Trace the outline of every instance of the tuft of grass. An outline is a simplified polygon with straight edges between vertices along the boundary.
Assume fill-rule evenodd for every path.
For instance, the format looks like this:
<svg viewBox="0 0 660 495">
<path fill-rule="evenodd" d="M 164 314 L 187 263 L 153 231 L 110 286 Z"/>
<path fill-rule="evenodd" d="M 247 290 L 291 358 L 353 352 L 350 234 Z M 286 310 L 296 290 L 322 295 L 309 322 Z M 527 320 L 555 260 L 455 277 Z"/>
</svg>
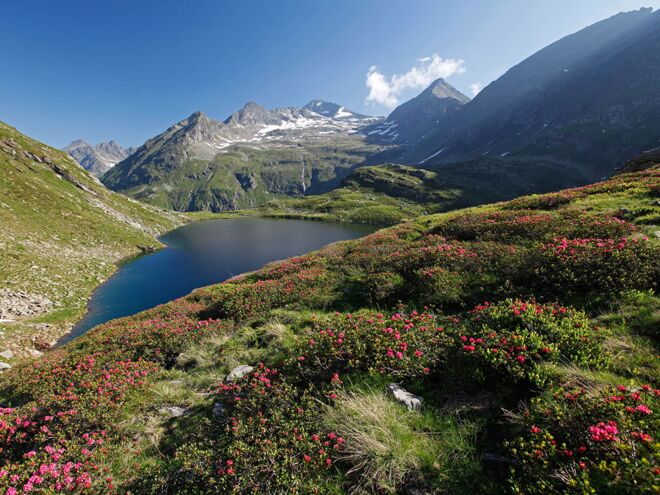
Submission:
<svg viewBox="0 0 660 495">
<path fill-rule="evenodd" d="M 463 474 L 469 473 L 477 464 L 474 445 L 475 428 L 473 424 L 460 421 L 452 416 L 444 416 L 429 410 L 409 411 L 389 397 L 385 390 L 367 387 L 354 390 L 345 390 L 339 393 L 333 407 L 329 407 L 325 419 L 326 426 L 345 439 L 345 446 L 338 458 L 349 465 L 347 476 L 356 478 L 354 485 L 356 491 L 386 493 L 396 493 L 402 484 L 448 486 L 458 467 Z"/>
<path fill-rule="evenodd" d="M 195 368 L 208 368 L 218 364 L 218 359 L 219 349 L 230 340 L 230 336 L 226 334 L 214 334 L 200 342 L 194 343 L 187 347 L 177 358 L 176 363 L 177 367 L 184 369 Z"/>
<path fill-rule="evenodd" d="M 620 376 L 610 371 L 604 370 L 594 370 L 581 367 L 574 364 L 561 364 L 546 362 L 541 365 L 541 372 L 557 378 L 559 382 L 564 384 L 568 387 L 574 387 L 578 389 L 583 389 L 593 393 L 599 392 L 608 386 L 616 386 L 620 384 L 622 380 Z"/>
</svg>

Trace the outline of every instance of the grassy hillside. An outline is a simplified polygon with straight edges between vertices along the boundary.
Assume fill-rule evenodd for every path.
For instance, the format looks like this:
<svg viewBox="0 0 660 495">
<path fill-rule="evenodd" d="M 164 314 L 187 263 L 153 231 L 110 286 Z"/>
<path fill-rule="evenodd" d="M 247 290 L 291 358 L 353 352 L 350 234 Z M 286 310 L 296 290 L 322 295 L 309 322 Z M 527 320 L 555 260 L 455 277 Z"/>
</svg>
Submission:
<svg viewBox="0 0 660 495">
<path fill-rule="evenodd" d="M 525 194 L 557 191 L 571 184 L 587 182 L 578 178 L 570 168 L 546 163 L 538 169 L 523 160 L 510 161 L 490 159 L 448 165 L 433 169 L 425 169 L 396 164 L 389 164 L 359 167 L 343 180 L 340 187 L 327 193 L 299 198 L 280 198 L 269 201 L 259 208 L 255 209 L 253 213 L 268 216 L 302 217 L 387 225 L 393 225 L 414 218 L 423 214 L 444 212 L 477 205 L 508 200 Z"/>
<path fill-rule="evenodd" d="M 660 377 L 658 362 L 659 300 L 655 293 L 659 276 L 660 171 L 656 168 L 580 188 L 422 218 L 352 241 L 337 243 L 313 253 L 276 263 L 129 318 L 108 322 L 67 346 L 1 375 L 0 493 L 46 493 L 61 487 L 72 493 L 198 494 L 209 493 L 528 493 L 652 493 L 657 491 Z M 392 398 L 389 384 L 396 384 L 421 398 L 421 407 L 409 410 Z M 224 378 L 237 365 L 253 365 L 252 371 L 234 381 Z"/>
<path fill-rule="evenodd" d="M 95 287 L 115 270 L 115 263 L 122 258 L 138 253 L 138 246 L 159 245 L 155 236 L 183 222 L 179 217 L 138 203 L 108 190 L 64 153 L 31 139 L 5 124 L 0 123 L 0 283 L 0 309 L 9 310 L 1 319 L 14 321 L 0 322 L 0 352 L 10 348 L 17 356 L 33 348 L 45 345 L 65 332 L 84 312 L 89 295 Z"/>
</svg>

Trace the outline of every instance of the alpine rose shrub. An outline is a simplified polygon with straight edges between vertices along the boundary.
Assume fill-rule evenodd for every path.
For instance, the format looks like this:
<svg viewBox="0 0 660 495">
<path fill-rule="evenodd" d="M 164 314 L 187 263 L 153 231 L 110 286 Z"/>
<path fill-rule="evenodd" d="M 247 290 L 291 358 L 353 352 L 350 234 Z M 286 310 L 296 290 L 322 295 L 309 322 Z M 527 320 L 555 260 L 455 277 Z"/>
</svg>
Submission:
<svg viewBox="0 0 660 495">
<path fill-rule="evenodd" d="M 555 305 L 546 305 L 516 300 L 507 300 L 497 304 L 485 303 L 476 307 L 471 316 L 464 321 L 461 332 L 457 337 L 456 345 L 465 355 L 469 356 L 473 366 L 482 370 L 484 365 L 509 379 L 518 380 L 526 380 L 542 385 L 546 379 L 538 369 L 539 364 L 546 361 L 551 362 L 568 361 L 585 366 L 601 366 L 607 363 L 607 358 L 602 349 L 603 333 L 591 326 L 588 316 L 584 312 Z"/>
<path fill-rule="evenodd" d="M 108 493 L 112 487 L 112 480 L 100 467 L 106 453 L 106 442 L 113 440 L 112 428 L 128 397 L 146 384 L 147 377 L 156 370 L 155 364 L 144 361 L 103 362 L 102 356 L 88 355 L 70 367 L 56 355 L 35 364 L 32 374 L 26 374 L 27 383 L 32 386 L 35 399 L 17 408 L 0 408 L 0 493 L 79 493 L 83 492 Z"/>
<path fill-rule="evenodd" d="M 397 298 L 403 296 L 402 289 L 404 285 L 404 279 L 399 274 L 391 272 L 378 272 L 376 273 L 368 274 L 365 281 L 366 290 L 366 294 L 369 300 L 372 305 L 389 304 L 396 304 Z"/>
<path fill-rule="evenodd" d="M 588 236 L 599 238 L 618 238 L 630 235 L 637 230 L 635 225 L 615 216 L 590 214 L 576 209 L 566 209 L 559 212 L 540 212 L 532 210 L 507 210 L 478 214 L 465 214 L 454 217 L 432 230 L 448 238 L 463 241 L 494 241 L 502 243 L 528 244 L 539 241 L 549 242 L 554 238 L 580 238 Z"/>
<path fill-rule="evenodd" d="M 582 293 L 603 295 L 613 291 L 632 289 L 645 289 L 652 288 L 660 277 L 660 246 L 645 239 L 629 239 L 624 237 L 616 239 L 581 238 L 577 239 L 558 238 L 540 247 L 536 271 L 538 277 L 537 284 L 540 291 L 549 291 L 556 294 Z"/>
<path fill-rule="evenodd" d="M 322 266 L 303 268 L 297 271 L 272 269 L 269 277 L 260 277 L 256 280 L 251 281 L 243 280 L 235 280 L 221 284 L 225 291 L 214 304 L 211 310 L 212 316 L 237 321 L 258 316 L 272 308 L 293 306 L 305 304 L 314 307 L 322 308 L 328 305 L 335 291 L 335 287 L 328 271 Z"/>
<path fill-rule="evenodd" d="M 333 458 L 345 440 L 330 431 L 319 431 L 319 417 L 322 412 L 321 404 L 309 393 L 286 383 L 278 371 L 261 365 L 254 372 L 234 383 L 222 383 L 217 391 L 216 400 L 223 407 L 212 434 L 202 442 L 183 446 L 176 454 L 177 478 L 169 483 L 169 489 L 184 489 L 197 493 L 318 493 L 323 484 L 321 480 L 333 466 Z"/>
<path fill-rule="evenodd" d="M 648 385 L 639 387 L 611 387 L 594 394 L 581 390 L 558 389 L 548 396 L 533 399 L 530 408 L 523 413 L 524 433 L 508 445 L 517 462 L 510 476 L 515 493 L 536 494 L 590 493 L 624 494 L 633 493 L 657 493 L 656 481 L 660 474 L 658 433 L 660 435 L 660 391 Z"/>
<path fill-rule="evenodd" d="M 423 375 L 444 356 L 446 347 L 450 340 L 446 335 L 445 328 L 439 325 L 435 316 L 425 311 L 420 313 L 416 311 L 407 312 L 401 311 L 389 315 L 373 312 L 361 312 L 357 314 L 349 314 L 337 313 L 334 318 L 320 319 L 298 344 L 295 356 L 289 364 L 298 368 L 305 378 L 310 379 L 330 381 L 341 373 L 359 371 L 373 372 L 398 377 L 411 377 Z"/>
</svg>

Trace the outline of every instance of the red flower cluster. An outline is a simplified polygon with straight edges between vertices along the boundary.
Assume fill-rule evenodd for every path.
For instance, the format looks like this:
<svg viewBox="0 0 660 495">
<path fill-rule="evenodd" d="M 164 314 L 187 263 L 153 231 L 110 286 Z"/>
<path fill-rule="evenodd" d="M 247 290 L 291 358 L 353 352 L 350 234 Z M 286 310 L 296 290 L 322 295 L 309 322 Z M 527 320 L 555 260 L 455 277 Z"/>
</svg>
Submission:
<svg viewBox="0 0 660 495">
<path fill-rule="evenodd" d="M 589 431 L 591 435 L 591 439 L 596 442 L 611 441 L 619 441 L 617 434 L 619 433 L 616 421 L 608 421 L 607 423 L 601 422 L 595 425 L 589 427 Z"/>
<path fill-rule="evenodd" d="M 574 257 L 586 249 L 596 249 L 603 253 L 611 253 L 615 251 L 622 250 L 626 248 L 630 242 L 635 243 L 639 241 L 637 239 L 629 240 L 626 237 L 618 239 L 596 239 L 592 238 L 576 239 L 568 239 L 564 238 L 555 240 L 555 242 L 546 244 L 542 247 L 542 251 L 551 251 L 557 256 L 564 258 Z"/>
</svg>

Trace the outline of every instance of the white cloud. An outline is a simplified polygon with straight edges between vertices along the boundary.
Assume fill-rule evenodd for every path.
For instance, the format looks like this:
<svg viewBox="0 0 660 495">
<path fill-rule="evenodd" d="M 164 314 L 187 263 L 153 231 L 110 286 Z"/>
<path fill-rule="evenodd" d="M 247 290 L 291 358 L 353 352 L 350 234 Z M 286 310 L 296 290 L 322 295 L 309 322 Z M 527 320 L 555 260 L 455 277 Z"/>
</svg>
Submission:
<svg viewBox="0 0 660 495">
<path fill-rule="evenodd" d="M 477 95 L 482 89 L 482 84 L 479 82 L 477 82 L 470 85 L 470 91 L 473 97 Z"/>
<path fill-rule="evenodd" d="M 425 88 L 438 78 L 447 78 L 454 74 L 465 72 L 464 60 L 458 59 L 444 59 L 437 54 L 419 59 L 417 64 L 404 74 L 395 74 L 389 77 L 380 72 L 377 66 L 371 66 L 366 76 L 366 85 L 369 89 L 369 93 L 366 99 L 367 103 L 383 105 L 392 108 L 398 104 L 401 93 L 408 89 Z"/>
</svg>

